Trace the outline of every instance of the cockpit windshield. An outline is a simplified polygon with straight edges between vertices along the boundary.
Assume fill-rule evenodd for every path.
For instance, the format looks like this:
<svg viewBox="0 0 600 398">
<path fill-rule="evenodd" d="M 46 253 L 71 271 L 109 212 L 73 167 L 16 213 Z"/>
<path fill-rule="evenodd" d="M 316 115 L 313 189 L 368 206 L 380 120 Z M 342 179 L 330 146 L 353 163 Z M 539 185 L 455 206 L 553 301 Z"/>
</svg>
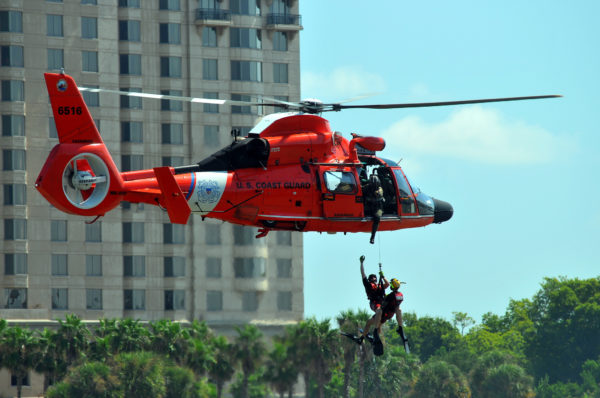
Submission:
<svg viewBox="0 0 600 398">
<path fill-rule="evenodd" d="M 407 214 L 416 213 L 416 207 L 415 203 L 410 186 L 405 176 L 400 168 L 393 168 L 399 192 L 399 196 L 401 208 L 403 214 Z"/>
</svg>

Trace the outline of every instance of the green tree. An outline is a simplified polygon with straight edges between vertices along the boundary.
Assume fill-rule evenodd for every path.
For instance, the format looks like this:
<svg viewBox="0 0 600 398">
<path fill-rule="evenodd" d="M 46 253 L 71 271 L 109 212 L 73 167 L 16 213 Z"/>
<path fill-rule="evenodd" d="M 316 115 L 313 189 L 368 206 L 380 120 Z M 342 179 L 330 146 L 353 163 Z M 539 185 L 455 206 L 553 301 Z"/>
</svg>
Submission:
<svg viewBox="0 0 600 398">
<path fill-rule="evenodd" d="M 296 383 L 299 373 L 291 356 L 286 343 L 279 341 L 275 341 L 272 349 L 269 353 L 266 363 L 265 379 L 269 382 L 273 389 L 283 398 L 286 391 L 291 398 L 294 384 Z"/>
<path fill-rule="evenodd" d="M 368 393 L 365 395 L 371 397 L 373 396 L 382 397 L 407 396 L 415 382 L 420 371 L 421 366 L 417 356 L 406 354 L 402 345 L 394 345 L 387 343 L 383 356 L 377 358 L 376 360 L 367 362 L 365 376 L 365 389 Z"/>
<path fill-rule="evenodd" d="M 128 318 L 124 319 L 118 320 L 111 324 L 108 324 L 108 330 L 105 332 L 109 333 L 110 346 L 112 354 L 128 352 L 133 352 L 150 348 L 150 333 L 148 329 L 140 323 L 140 321 Z"/>
<path fill-rule="evenodd" d="M 64 380 L 49 388 L 47 394 L 47 398 L 124 398 L 119 379 L 112 369 L 106 363 L 96 362 L 88 362 L 79 366 L 72 368 Z"/>
<path fill-rule="evenodd" d="M 409 313 L 405 313 L 403 317 L 406 333 L 410 341 L 411 347 L 411 352 L 419 356 L 422 362 L 426 362 L 431 357 L 437 353 L 441 349 L 448 351 L 454 349 L 461 339 L 461 335 L 450 322 L 438 317 L 427 317 L 417 318 L 416 314 Z"/>
<path fill-rule="evenodd" d="M 62 320 L 58 320 L 59 326 L 55 335 L 54 336 L 54 343 L 58 351 L 62 352 L 67 363 L 72 364 L 79 360 L 85 353 L 90 343 L 90 332 L 87 327 L 77 315 L 73 314 L 67 314 L 64 321 Z"/>
<path fill-rule="evenodd" d="M 435 360 L 431 360 L 424 365 L 419 373 L 415 384 L 409 396 L 415 398 L 469 398 L 471 393 L 466 378 L 459 369 L 455 366 L 442 361 Z"/>
<path fill-rule="evenodd" d="M 453 320 L 452 320 L 454 327 L 458 328 L 460 331 L 460 333 L 463 337 L 465 328 L 467 328 L 475 324 L 475 320 L 466 313 L 462 312 L 453 312 Z"/>
<path fill-rule="evenodd" d="M 161 358 L 155 354 L 150 352 L 129 352 L 118 355 L 115 359 L 117 366 L 116 368 L 119 376 L 121 386 L 125 397 L 130 398 L 146 398 L 150 397 L 157 398 L 162 398 L 166 393 L 166 385 Z"/>
<path fill-rule="evenodd" d="M 525 398 L 535 396 L 533 388 L 533 378 L 527 374 L 523 368 L 515 364 L 504 363 L 497 367 L 490 369 L 482 386 L 482 394 L 477 396 L 488 398 Z"/>
<path fill-rule="evenodd" d="M 165 385 L 166 389 L 165 398 L 203 398 L 213 396 L 212 392 L 205 381 L 196 382 L 194 373 L 191 369 L 183 367 L 166 365 L 163 372 L 165 377 Z"/>
<path fill-rule="evenodd" d="M 221 398 L 224 384 L 232 378 L 235 372 L 233 360 L 233 347 L 224 336 L 215 336 L 211 341 L 211 349 L 214 360 L 208 363 L 208 371 L 209 379 L 215 384 L 217 392 L 217 398 Z"/>
<path fill-rule="evenodd" d="M 180 323 L 169 320 L 160 320 L 150 323 L 150 334 L 149 338 L 150 346 L 154 352 L 162 354 L 171 359 L 179 365 L 184 364 L 185 360 L 191 353 L 193 343 L 192 343 L 189 331 L 181 327 Z"/>
<path fill-rule="evenodd" d="M 341 342 L 343 365 L 342 371 L 344 376 L 342 393 L 345 398 L 350 397 L 350 389 L 352 372 L 352 368 L 358 354 L 359 368 L 359 396 L 362 397 L 364 390 L 364 365 L 366 360 L 366 356 L 363 348 L 352 341 L 344 338 Z M 350 311 L 341 312 L 337 317 L 337 321 L 340 331 L 348 333 L 357 334 L 361 327 L 362 329 L 371 315 L 362 309 L 356 312 Z"/>
<path fill-rule="evenodd" d="M 43 374 L 44 378 L 43 391 L 46 392 L 51 382 L 56 382 L 66 374 L 68 363 L 62 352 L 59 349 L 56 343 L 56 336 L 57 332 L 46 328 L 37 334 L 37 346 L 35 352 L 36 357 L 34 362 L 35 366 L 34 368 L 36 372 Z"/>
<path fill-rule="evenodd" d="M 22 391 L 22 380 L 27 377 L 29 371 L 33 369 L 37 358 L 36 351 L 37 343 L 32 331 L 16 326 L 11 327 L 5 327 L 0 336 L 0 349 L 2 361 L 1 366 L 7 369 L 12 375 L 16 377 L 17 383 L 17 396 L 20 398 Z"/>
<path fill-rule="evenodd" d="M 262 332 L 254 325 L 247 325 L 243 328 L 235 327 L 238 334 L 233 345 L 233 356 L 242 369 L 241 396 L 244 398 L 249 398 L 249 386 L 250 376 L 254 374 L 262 364 L 266 349 L 263 339 Z"/>
</svg>

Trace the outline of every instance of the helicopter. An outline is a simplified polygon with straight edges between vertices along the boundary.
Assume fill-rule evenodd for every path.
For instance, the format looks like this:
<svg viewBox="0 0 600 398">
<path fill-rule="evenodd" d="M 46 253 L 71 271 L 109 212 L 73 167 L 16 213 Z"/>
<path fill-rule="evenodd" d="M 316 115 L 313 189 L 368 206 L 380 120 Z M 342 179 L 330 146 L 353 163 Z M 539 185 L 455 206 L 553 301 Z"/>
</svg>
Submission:
<svg viewBox="0 0 600 398">
<path fill-rule="evenodd" d="M 376 175 L 381 183 L 383 194 L 383 213 L 380 218 L 379 231 L 386 231 L 419 227 L 448 221 L 454 215 L 451 203 L 428 196 L 412 186 L 398 163 L 377 155 L 385 148 L 385 141 L 380 137 L 353 135 L 349 140 L 331 129 L 328 121 L 319 115 L 324 112 L 358 108 L 385 109 L 468 104 L 559 97 L 552 95 L 422 103 L 363 105 L 327 104 L 311 99 L 296 103 L 274 100 L 268 104 L 243 103 L 249 105 L 278 106 L 288 111 L 264 116 L 245 137 L 237 137 L 232 143 L 195 164 L 176 167 L 165 166 L 144 170 L 120 172 L 101 137 L 81 94 L 86 88 L 77 86 L 73 78 L 62 72 L 44 74 L 56 126 L 59 142 L 51 151 L 35 183 L 37 190 L 56 208 L 67 213 L 98 219 L 124 201 L 158 206 L 167 212 L 171 223 L 186 224 L 191 213 L 235 224 L 258 227 L 257 238 L 266 236 L 270 230 L 311 231 L 331 233 L 371 232 L 374 214 L 369 214 L 365 193 L 368 176 Z M 190 98 L 192 102 L 239 104 L 238 101 Z M 180 99 L 150 94 L 102 90 L 126 95 Z"/>
</svg>

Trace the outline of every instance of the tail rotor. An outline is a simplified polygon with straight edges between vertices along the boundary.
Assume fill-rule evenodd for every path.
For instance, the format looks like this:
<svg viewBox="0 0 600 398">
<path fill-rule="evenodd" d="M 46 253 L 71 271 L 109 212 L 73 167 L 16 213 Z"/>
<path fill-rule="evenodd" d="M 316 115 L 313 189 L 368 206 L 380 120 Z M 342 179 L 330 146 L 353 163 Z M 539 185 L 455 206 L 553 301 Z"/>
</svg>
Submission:
<svg viewBox="0 0 600 398">
<path fill-rule="evenodd" d="M 108 193 L 110 184 L 110 174 L 108 168 L 103 160 L 95 154 L 89 153 L 80 153 L 71 158 L 65 167 L 62 176 L 62 185 L 65 196 L 72 205 L 79 209 L 91 209 L 99 205 L 104 199 Z"/>
</svg>

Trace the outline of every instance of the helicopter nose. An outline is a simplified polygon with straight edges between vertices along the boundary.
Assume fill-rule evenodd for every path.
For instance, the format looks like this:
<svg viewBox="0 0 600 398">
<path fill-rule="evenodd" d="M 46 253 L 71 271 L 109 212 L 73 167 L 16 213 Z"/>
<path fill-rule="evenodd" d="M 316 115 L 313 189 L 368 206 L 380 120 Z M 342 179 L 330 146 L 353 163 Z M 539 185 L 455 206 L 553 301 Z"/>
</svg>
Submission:
<svg viewBox="0 0 600 398">
<path fill-rule="evenodd" d="M 432 197 L 434 204 L 434 218 L 433 223 L 441 223 L 447 221 L 452 217 L 453 213 L 453 208 L 451 204 L 447 202 L 433 198 Z"/>
</svg>

